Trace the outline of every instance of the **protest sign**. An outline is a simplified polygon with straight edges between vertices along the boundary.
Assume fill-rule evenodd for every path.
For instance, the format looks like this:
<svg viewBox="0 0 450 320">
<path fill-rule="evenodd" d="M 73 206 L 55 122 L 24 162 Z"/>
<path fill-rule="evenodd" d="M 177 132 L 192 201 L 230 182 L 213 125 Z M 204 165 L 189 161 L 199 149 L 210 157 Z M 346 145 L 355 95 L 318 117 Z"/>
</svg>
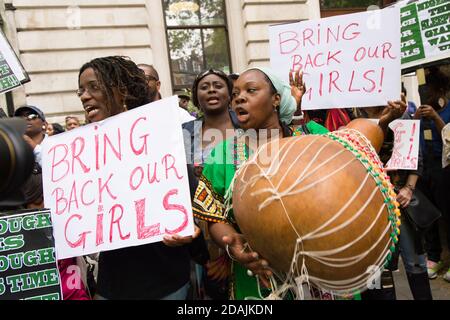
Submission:
<svg viewBox="0 0 450 320">
<path fill-rule="evenodd" d="M 34 211 L 27 210 L 4 214 L 0 214 L 0 300 L 62 300 L 62 295 L 52 232 L 52 226 L 49 209 Z"/>
<path fill-rule="evenodd" d="M 4 34 L 0 31 L 0 93 L 4 93 L 9 91 L 19 86 L 24 83 L 29 81 L 29 78 L 23 67 L 11 47 Z"/>
<path fill-rule="evenodd" d="M 394 131 L 394 145 L 391 158 L 386 165 L 386 169 L 391 170 L 399 169 L 404 170 L 416 170 L 418 166 L 419 139 L 420 125 L 420 120 L 395 120 L 388 125 Z"/>
<path fill-rule="evenodd" d="M 400 16 L 398 8 L 385 9 L 288 24 L 276 25 L 269 28 L 271 60 L 271 66 L 278 76 L 287 81 L 290 70 L 303 70 L 307 89 L 302 101 L 302 109 L 306 110 L 332 108 L 377 106 L 386 104 L 388 100 L 399 100 L 401 88 L 400 83 L 401 72 L 400 67 Z"/>
<path fill-rule="evenodd" d="M 397 5 L 401 7 L 401 42 L 402 70 L 436 61 L 450 58 L 450 2 L 447 0 L 421 0 L 410 3 L 412 1 L 404 1 Z"/>
<path fill-rule="evenodd" d="M 84 255 L 92 253 L 161 241 L 164 235 L 169 234 L 192 235 L 194 228 L 181 123 L 178 114 L 178 97 L 171 97 L 123 113 L 99 122 L 94 123 L 45 139 L 43 147 L 43 165 L 44 199 L 46 207 L 51 208 L 58 259 Z"/>
</svg>

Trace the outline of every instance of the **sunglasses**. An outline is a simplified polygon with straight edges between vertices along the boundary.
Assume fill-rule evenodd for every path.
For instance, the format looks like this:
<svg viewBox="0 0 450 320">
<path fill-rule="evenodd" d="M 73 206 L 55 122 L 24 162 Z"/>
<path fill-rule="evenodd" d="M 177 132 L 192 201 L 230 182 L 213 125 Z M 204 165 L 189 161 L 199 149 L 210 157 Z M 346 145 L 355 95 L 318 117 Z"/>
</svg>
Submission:
<svg viewBox="0 0 450 320">
<path fill-rule="evenodd" d="M 197 76 L 195 80 L 196 82 L 200 80 L 206 76 L 210 74 L 213 74 L 218 76 L 222 78 L 227 78 L 227 76 L 223 71 L 215 69 L 209 69 L 197 75 Z"/>
<path fill-rule="evenodd" d="M 29 121 L 34 120 L 40 118 L 39 115 L 35 114 L 27 114 L 29 115 L 24 114 L 24 115 L 19 116 L 27 120 L 31 120 Z"/>
</svg>

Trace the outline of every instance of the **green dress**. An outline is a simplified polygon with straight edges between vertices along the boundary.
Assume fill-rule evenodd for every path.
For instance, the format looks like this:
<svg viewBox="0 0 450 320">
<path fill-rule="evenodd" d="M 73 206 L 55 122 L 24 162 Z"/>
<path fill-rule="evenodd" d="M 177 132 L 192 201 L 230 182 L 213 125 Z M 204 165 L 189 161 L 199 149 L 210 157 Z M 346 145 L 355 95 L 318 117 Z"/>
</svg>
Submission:
<svg viewBox="0 0 450 320">
<path fill-rule="evenodd" d="M 236 138 L 224 141 L 217 145 L 212 151 L 209 158 L 206 162 L 197 188 L 193 200 L 193 208 L 194 216 L 205 221 L 231 224 L 238 232 L 239 229 L 234 218 L 232 210 L 226 213 L 225 202 L 225 196 L 235 175 L 237 169 L 248 157 L 249 150 L 245 146 L 238 143 Z M 261 299 L 270 294 L 270 290 L 260 288 L 256 277 L 252 277 L 248 276 L 246 268 L 234 261 L 232 265 L 231 282 L 231 298 L 236 300 L 255 299 Z M 292 136 L 297 136 L 304 135 L 305 131 L 312 134 L 325 134 L 329 132 L 326 128 L 313 121 L 309 121 L 306 126 L 302 126 L 291 128 Z"/>
</svg>

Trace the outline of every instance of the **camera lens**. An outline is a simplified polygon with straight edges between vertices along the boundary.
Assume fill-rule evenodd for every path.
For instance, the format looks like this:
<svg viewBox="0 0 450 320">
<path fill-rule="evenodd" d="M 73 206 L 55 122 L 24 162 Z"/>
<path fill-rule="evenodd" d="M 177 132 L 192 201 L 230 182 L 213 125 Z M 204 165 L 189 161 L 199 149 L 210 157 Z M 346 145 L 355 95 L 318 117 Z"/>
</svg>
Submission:
<svg viewBox="0 0 450 320">
<path fill-rule="evenodd" d="M 0 122 L 0 197 L 4 199 L 10 196 L 14 196 L 18 191 L 22 185 L 30 175 L 32 171 L 34 163 L 34 155 L 32 149 L 26 142 L 23 137 L 27 123 L 21 119 L 2 119 Z"/>
</svg>

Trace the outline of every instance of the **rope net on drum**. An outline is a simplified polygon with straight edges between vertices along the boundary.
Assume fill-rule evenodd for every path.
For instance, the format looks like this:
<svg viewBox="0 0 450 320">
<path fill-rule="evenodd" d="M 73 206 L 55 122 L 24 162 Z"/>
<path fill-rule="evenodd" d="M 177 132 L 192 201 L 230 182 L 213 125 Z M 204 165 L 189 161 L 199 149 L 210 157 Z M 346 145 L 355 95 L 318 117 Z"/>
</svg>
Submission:
<svg viewBox="0 0 450 320">
<path fill-rule="evenodd" d="M 387 232 L 392 231 L 374 265 L 379 269 L 390 260 L 398 239 L 400 222 L 399 218 L 400 214 L 392 185 L 375 150 L 365 136 L 352 128 L 323 135 L 331 140 L 321 146 L 296 178 L 287 186 L 281 189 L 292 169 L 299 160 L 311 150 L 321 136 L 317 136 L 309 142 L 291 163 L 275 186 L 271 180 L 280 172 L 280 165 L 284 162 L 291 149 L 301 142 L 301 139 L 291 139 L 278 150 L 275 160 L 266 168 L 261 167 L 258 161 L 260 155 L 269 145 L 264 145 L 242 166 L 237 170 L 226 196 L 227 202 L 227 211 L 231 210 L 231 197 L 234 181 L 239 175 L 241 184 L 240 197 L 250 188 L 253 188 L 260 179 L 265 179 L 271 186 L 251 193 L 252 196 L 268 194 L 266 199 L 257 207 L 259 212 L 276 201 L 280 202 L 285 216 L 297 238 L 289 272 L 284 275 L 278 274 L 273 270 L 275 277 L 271 279 L 272 293 L 267 299 L 280 299 L 290 291 L 299 299 L 305 299 L 304 284 L 311 290 L 311 283 L 321 289 L 331 291 L 333 296 L 341 296 L 353 293 L 365 288 L 371 275 L 367 272 L 352 278 L 340 280 L 333 280 L 320 278 L 310 275 L 306 263 L 307 258 L 329 267 L 342 268 L 353 266 L 365 258 L 382 243 Z M 304 234 L 295 227 L 283 201 L 285 197 L 298 195 L 322 183 L 342 171 L 355 161 L 359 161 L 366 168 L 367 173 L 355 192 L 337 212 L 332 215 L 330 219 L 309 233 Z M 322 238 L 345 228 L 352 224 L 355 220 L 362 216 L 374 197 L 381 192 L 385 201 L 380 207 L 373 222 L 366 228 L 364 232 L 351 242 L 331 250 L 315 251 L 309 251 L 304 249 L 304 241 Z M 356 256 L 341 258 L 332 257 L 347 250 L 356 244 L 373 230 L 387 207 L 389 218 L 381 234 L 368 250 Z M 376 185 L 364 203 L 351 218 L 332 228 L 322 231 L 342 216 L 367 185 L 370 178 L 374 180 Z M 341 165 L 319 179 L 309 183 L 304 182 L 333 160 L 348 154 L 353 153 L 352 157 Z M 327 147 L 334 142 L 339 143 L 345 147 L 313 168 L 313 166 Z M 246 172 L 252 164 L 257 166 L 260 173 L 252 176 L 245 181 Z"/>
</svg>

